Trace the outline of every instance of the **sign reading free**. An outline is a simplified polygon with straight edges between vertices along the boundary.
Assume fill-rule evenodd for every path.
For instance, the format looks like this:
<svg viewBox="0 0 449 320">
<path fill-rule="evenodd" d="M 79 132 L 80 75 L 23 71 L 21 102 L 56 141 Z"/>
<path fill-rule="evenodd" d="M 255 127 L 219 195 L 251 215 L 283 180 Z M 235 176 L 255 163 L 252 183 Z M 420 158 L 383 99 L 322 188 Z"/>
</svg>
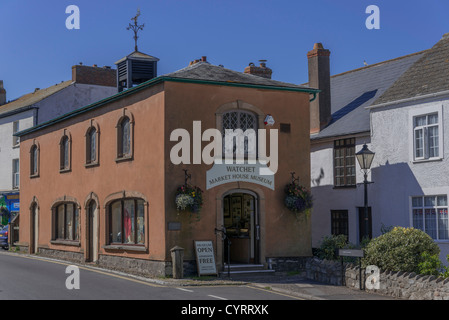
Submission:
<svg viewBox="0 0 449 320">
<path fill-rule="evenodd" d="M 268 188 L 274 190 L 274 174 L 269 175 L 263 174 L 265 170 L 270 170 L 267 166 L 259 163 L 253 164 L 219 164 L 215 163 L 211 169 L 206 172 L 206 189 L 210 189 L 216 186 L 232 182 L 241 181 L 259 184 Z"/>
<path fill-rule="evenodd" d="M 194 241 L 194 245 L 197 262 L 197 268 L 199 276 L 204 275 L 215 275 L 217 274 L 214 251 L 212 241 Z"/>
</svg>

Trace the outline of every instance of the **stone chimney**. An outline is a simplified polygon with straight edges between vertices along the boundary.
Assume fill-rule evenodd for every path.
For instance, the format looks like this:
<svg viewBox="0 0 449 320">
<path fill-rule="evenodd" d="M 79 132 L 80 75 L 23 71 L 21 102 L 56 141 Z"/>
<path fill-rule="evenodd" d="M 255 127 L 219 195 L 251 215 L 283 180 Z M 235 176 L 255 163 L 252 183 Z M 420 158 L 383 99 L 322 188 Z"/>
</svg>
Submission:
<svg viewBox="0 0 449 320">
<path fill-rule="evenodd" d="M 268 60 L 259 60 L 260 65 L 258 67 L 253 64 L 255 63 L 251 63 L 244 69 L 244 73 L 250 74 L 266 78 L 271 79 L 272 71 L 270 68 L 266 67 L 266 61 Z"/>
<path fill-rule="evenodd" d="M 72 66 L 72 81 L 78 83 L 103 86 L 117 87 L 117 81 L 116 70 L 110 68 L 106 66 L 104 67 L 98 67 L 96 64 L 91 67 L 80 64 Z"/>
<path fill-rule="evenodd" d="M 4 88 L 3 84 L 3 80 L 0 80 L 0 106 L 6 104 L 6 90 Z"/>
<path fill-rule="evenodd" d="M 315 43 L 313 49 L 307 53 L 309 82 L 308 84 L 311 88 L 315 88 L 321 90 L 314 101 L 310 102 L 310 133 L 319 133 L 331 120 L 331 102 L 330 79 L 330 62 L 329 58 L 330 54 L 329 50 L 323 48 L 322 43 Z"/>
</svg>

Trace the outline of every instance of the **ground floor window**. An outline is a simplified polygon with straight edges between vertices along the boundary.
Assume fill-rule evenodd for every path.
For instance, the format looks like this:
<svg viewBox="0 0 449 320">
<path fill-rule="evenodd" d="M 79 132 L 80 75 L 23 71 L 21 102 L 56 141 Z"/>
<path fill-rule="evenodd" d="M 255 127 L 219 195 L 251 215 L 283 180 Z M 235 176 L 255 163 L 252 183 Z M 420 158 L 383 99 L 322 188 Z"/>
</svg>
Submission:
<svg viewBox="0 0 449 320">
<path fill-rule="evenodd" d="M 123 199 L 112 202 L 109 206 L 109 244 L 144 244 L 144 234 L 145 230 L 144 213 L 144 200 L 138 199 Z"/>
<path fill-rule="evenodd" d="M 348 210 L 331 210 L 331 234 L 334 235 L 344 235 L 349 238 L 348 223 Z"/>
<path fill-rule="evenodd" d="M 412 197 L 412 217 L 413 227 L 422 230 L 435 240 L 449 240 L 449 231 L 448 208 L 447 195 L 437 195 L 435 196 L 428 196 Z"/>
<path fill-rule="evenodd" d="M 76 203 L 64 203 L 58 205 L 55 210 L 55 240 L 72 240 L 79 241 L 79 212 L 78 207 Z"/>
</svg>

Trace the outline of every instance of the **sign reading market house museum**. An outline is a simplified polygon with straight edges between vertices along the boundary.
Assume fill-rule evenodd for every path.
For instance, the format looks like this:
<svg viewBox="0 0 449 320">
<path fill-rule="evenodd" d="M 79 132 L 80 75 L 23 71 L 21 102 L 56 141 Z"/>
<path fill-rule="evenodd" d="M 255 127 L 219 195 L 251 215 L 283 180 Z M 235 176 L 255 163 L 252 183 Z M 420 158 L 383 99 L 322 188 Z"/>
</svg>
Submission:
<svg viewBox="0 0 449 320">
<path fill-rule="evenodd" d="M 206 190 L 226 183 L 242 181 L 258 184 L 274 190 L 274 174 L 268 175 L 263 175 L 259 172 L 269 170 L 268 166 L 258 163 L 252 164 L 229 164 L 221 163 L 223 164 L 214 163 L 213 167 L 206 172 Z"/>
<path fill-rule="evenodd" d="M 197 261 L 198 276 L 205 275 L 216 275 L 217 273 L 215 261 L 215 258 L 212 241 L 194 241 L 195 252 Z"/>
</svg>

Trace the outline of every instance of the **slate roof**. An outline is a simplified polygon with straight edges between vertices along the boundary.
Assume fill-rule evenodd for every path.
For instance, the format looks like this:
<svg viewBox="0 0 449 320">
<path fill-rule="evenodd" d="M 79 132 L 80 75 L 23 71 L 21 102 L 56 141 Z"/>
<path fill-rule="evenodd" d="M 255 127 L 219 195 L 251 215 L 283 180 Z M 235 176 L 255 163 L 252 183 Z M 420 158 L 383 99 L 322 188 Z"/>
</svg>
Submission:
<svg viewBox="0 0 449 320">
<path fill-rule="evenodd" d="M 227 69 L 223 67 L 210 64 L 209 62 L 201 61 L 194 64 L 169 74 L 166 74 L 162 77 L 171 78 L 175 78 L 195 80 L 200 80 L 216 82 L 231 83 L 238 83 L 252 85 L 279 87 L 303 89 L 317 90 L 304 85 L 300 85 L 278 81 L 254 75 Z"/>
<path fill-rule="evenodd" d="M 335 75 L 331 77 L 331 105 L 332 121 L 323 129 L 319 133 L 311 135 L 312 140 L 362 133 L 370 131 L 370 122 L 369 111 L 365 107 L 369 106 L 381 96 L 408 69 L 425 54 L 426 50 L 390 60 L 389 60 Z"/>
<path fill-rule="evenodd" d="M 216 66 L 204 61 L 200 61 L 183 69 L 154 78 L 134 87 L 112 96 L 75 110 L 54 119 L 28 129 L 26 129 L 15 134 L 19 137 L 29 133 L 34 132 L 78 115 L 100 107 L 108 103 L 129 95 L 159 83 L 166 81 L 174 81 L 211 84 L 218 85 L 241 86 L 262 89 L 299 91 L 311 93 L 319 92 L 319 90 L 303 85 L 299 85 L 278 81 L 236 71 L 231 70 L 220 66 Z"/>
<path fill-rule="evenodd" d="M 423 55 L 421 56 L 419 60 L 400 77 L 380 98 L 376 100 L 373 106 L 403 99 L 417 97 L 425 95 L 449 90 L 449 33 L 446 33 L 438 43 L 437 43 Z"/>
<path fill-rule="evenodd" d="M 25 110 L 33 105 L 46 98 L 52 95 L 69 86 L 73 83 L 72 80 L 68 80 L 50 87 L 43 89 L 38 90 L 32 93 L 26 94 L 4 105 L 0 106 L 0 118 Z"/>
</svg>

